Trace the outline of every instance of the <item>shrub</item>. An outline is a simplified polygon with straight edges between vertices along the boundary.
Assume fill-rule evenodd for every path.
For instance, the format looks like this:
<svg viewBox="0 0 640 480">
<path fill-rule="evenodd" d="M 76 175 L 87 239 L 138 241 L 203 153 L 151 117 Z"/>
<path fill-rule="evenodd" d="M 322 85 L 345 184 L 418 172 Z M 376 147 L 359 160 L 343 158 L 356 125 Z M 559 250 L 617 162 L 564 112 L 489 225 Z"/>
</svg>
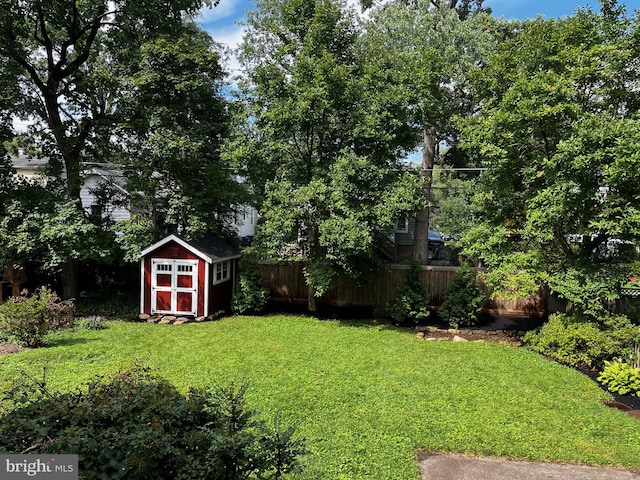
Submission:
<svg viewBox="0 0 640 480">
<path fill-rule="evenodd" d="M 640 397 L 640 368 L 628 364 L 617 360 L 615 361 L 604 361 L 605 365 L 603 370 L 599 376 L 598 381 L 607 386 L 608 390 L 621 395 L 634 394 Z"/>
<path fill-rule="evenodd" d="M 187 396 L 181 395 L 168 381 L 139 369 L 118 374 L 108 380 L 98 379 L 83 390 L 62 394 L 50 394 L 16 408 L 0 418 L 0 451 L 13 453 L 26 452 L 45 454 L 64 453 L 78 454 L 80 470 L 86 478 L 131 479 L 171 478 L 176 479 L 205 479 L 278 478 L 295 467 L 297 457 L 305 452 L 302 443 L 294 437 L 292 428 L 283 428 L 278 418 L 272 427 L 255 420 L 255 414 L 246 408 L 244 398 L 245 388 L 219 388 L 207 391 L 191 390 Z"/>
<path fill-rule="evenodd" d="M 84 318 L 79 319 L 75 321 L 75 327 L 80 330 L 101 330 L 106 329 L 106 325 L 105 325 L 101 316 L 94 315 Z"/>
<path fill-rule="evenodd" d="M 31 296 L 12 297 L 0 306 L 0 325 L 9 340 L 23 346 L 36 347 L 44 344 L 44 338 L 50 329 L 68 328 L 73 326 L 73 318 L 74 306 L 72 301 L 61 301 L 55 293 L 43 287 Z"/>
<path fill-rule="evenodd" d="M 427 307 L 429 303 L 425 287 L 419 280 L 420 266 L 416 262 L 412 262 L 410 266 L 409 274 L 406 282 L 397 289 L 394 302 L 382 308 L 377 310 L 377 314 L 384 317 L 390 318 L 399 323 L 411 323 L 416 324 L 420 321 L 428 317 L 430 313 Z"/>
<path fill-rule="evenodd" d="M 269 295 L 269 290 L 263 287 L 261 277 L 259 273 L 256 252 L 251 248 L 245 248 L 240 261 L 240 272 L 239 281 L 232 300 L 232 309 L 235 314 L 258 313 L 263 310 L 267 302 Z"/>
<path fill-rule="evenodd" d="M 468 264 L 463 263 L 452 278 L 452 282 L 446 294 L 445 299 L 441 307 L 439 308 L 438 313 L 442 319 L 448 322 L 451 328 L 457 328 L 461 326 L 472 326 L 477 324 L 478 318 L 481 312 L 485 297 L 475 278 L 475 273 Z"/>
<path fill-rule="evenodd" d="M 603 317 L 599 321 L 586 319 L 577 315 L 555 314 L 550 316 L 549 321 L 538 330 L 529 332 L 525 335 L 523 342 L 531 349 L 565 364 L 576 367 L 590 367 L 602 368 L 606 360 L 611 360 L 620 356 L 627 357 L 633 354 L 633 346 L 640 341 L 640 329 L 634 325 L 623 315 L 611 315 Z"/>
</svg>

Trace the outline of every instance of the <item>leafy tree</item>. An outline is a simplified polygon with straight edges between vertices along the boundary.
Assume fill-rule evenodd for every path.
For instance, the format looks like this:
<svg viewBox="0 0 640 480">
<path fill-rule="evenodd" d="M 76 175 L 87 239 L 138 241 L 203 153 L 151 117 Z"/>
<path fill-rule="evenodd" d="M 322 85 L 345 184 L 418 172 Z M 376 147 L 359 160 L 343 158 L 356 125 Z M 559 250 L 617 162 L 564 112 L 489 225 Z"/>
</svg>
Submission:
<svg viewBox="0 0 640 480">
<path fill-rule="evenodd" d="M 61 180 L 60 196 L 56 202 L 77 209 L 76 219 L 81 224 L 87 223 L 80 205 L 81 164 L 84 160 L 101 161 L 107 159 L 114 141 L 112 127 L 116 117 L 122 92 L 131 86 L 126 82 L 139 59 L 142 46 L 161 38 L 176 38 L 184 29 L 184 15 L 196 14 L 204 0 L 125 0 L 114 2 L 103 0 L 63 0 L 52 2 L 45 0 L 30 0 L 26 1 L 0 0 L 0 57 L 3 73 L 0 77 L 3 87 L 16 95 L 3 106 L 3 118 L 14 116 L 33 120 L 30 133 L 42 156 L 49 158 L 48 175 Z M 62 255 L 66 297 L 77 294 L 77 261 L 85 257 L 83 252 L 74 250 Z M 82 243 L 88 247 L 92 238 L 84 232 Z M 80 232 L 69 231 L 68 239 Z M 100 252 L 100 248 L 88 249 Z"/>
<path fill-rule="evenodd" d="M 447 2 L 420 0 L 413 2 L 399 0 L 382 6 L 373 12 L 371 21 L 367 26 L 369 42 L 382 44 L 383 59 L 394 73 L 394 81 L 402 87 L 400 94 L 410 114 L 410 124 L 421 131 L 422 154 L 421 171 L 423 178 L 422 194 L 427 202 L 432 201 L 432 176 L 435 163 L 439 156 L 439 145 L 444 142 L 454 145 L 456 133 L 449 119 L 456 113 L 470 111 L 470 98 L 467 87 L 467 73 L 474 65 L 482 60 L 493 47 L 496 41 L 496 25 L 487 14 L 483 14 L 482 2 Z M 417 214 L 413 245 L 413 260 L 422 263 L 428 263 L 428 231 L 430 223 L 430 211 L 428 207 Z"/>
<path fill-rule="evenodd" d="M 433 204 L 431 214 L 431 225 L 443 235 L 458 239 L 475 225 L 472 204 L 473 193 L 478 181 L 477 179 L 463 177 L 455 172 L 448 172 L 435 169 L 434 178 Z"/>
<path fill-rule="evenodd" d="M 129 258 L 134 259 L 141 248 L 169 233 L 179 233 L 190 238 L 211 231 L 224 234 L 228 219 L 235 213 L 232 206 L 244 203 L 246 194 L 220 157 L 220 144 L 227 135 L 228 121 L 226 102 L 221 93 L 224 72 L 221 67 L 221 48 L 193 24 L 187 24 L 182 35 L 173 38 L 161 37 L 142 46 L 130 87 L 124 96 L 118 129 L 124 139 L 121 152 L 134 208 L 141 212 L 126 225 L 118 225 L 126 234 L 121 238 Z"/>
<path fill-rule="evenodd" d="M 618 298 L 635 253 L 633 247 L 640 235 L 640 213 L 637 202 L 640 191 L 640 158 L 636 149 L 639 139 L 638 107 L 640 99 L 635 88 L 640 74 L 634 63 L 638 55 L 638 26 L 627 17 L 623 8 L 609 0 L 603 2 L 600 14 L 588 9 L 579 10 L 575 16 L 558 20 L 539 20 L 528 22 L 519 36 L 506 42 L 478 73 L 475 92 L 482 97 L 482 111 L 463 122 L 467 148 L 480 152 L 489 170 L 484 176 L 476 204 L 483 220 L 466 237 L 467 252 L 482 259 L 491 270 L 487 278 L 499 296 L 526 295 L 544 285 L 588 315 L 598 316 L 603 308 L 603 301 Z"/>
<path fill-rule="evenodd" d="M 418 184 L 414 176 L 398 172 L 397 157 L 410 145 L 406 125 L 391 121 L 385 104 L 376 93 L 388 87 L 365 67 L 353 15 L 333 0 L 265 0 L 258 3 L 258 10 L 249 12 L 245 37 L 240 50 L 240 58 L 247 72 L 239 101 L 239 110 L 245 112 L 245 121 L 229 148 L 244 168 L 257 193 L 263 193 L 258 237 L 263 248 L 271 255 L 284 256 L 289 245 L 299 245 L 299 253 L 305 260 L 305 276 L 309 289 L 309 309 L 316 310 L 318 300 L 330 287 L 333 276 L 341 272 L 357 277 L 375 264 L 375 247 L 378 239 L 384 237 L 396 219 L 416 210 L 421 203 L 416 191 Z"/>
</svg>

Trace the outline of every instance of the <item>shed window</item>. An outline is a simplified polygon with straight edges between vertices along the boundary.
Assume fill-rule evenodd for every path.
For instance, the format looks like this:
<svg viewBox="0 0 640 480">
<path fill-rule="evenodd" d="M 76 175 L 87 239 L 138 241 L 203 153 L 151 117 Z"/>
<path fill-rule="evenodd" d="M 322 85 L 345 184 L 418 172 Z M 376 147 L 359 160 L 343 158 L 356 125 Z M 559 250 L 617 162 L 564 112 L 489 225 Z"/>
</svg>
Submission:
<svg viewBox="0 0 640 480">
<path fill-rule="evenodd" d="M 225 262 L 216 263 L 214 273 L 214 284 L 222 282 L 228 280 L 230 277 L 230 261 L 223 261 Z"/>
</svg>

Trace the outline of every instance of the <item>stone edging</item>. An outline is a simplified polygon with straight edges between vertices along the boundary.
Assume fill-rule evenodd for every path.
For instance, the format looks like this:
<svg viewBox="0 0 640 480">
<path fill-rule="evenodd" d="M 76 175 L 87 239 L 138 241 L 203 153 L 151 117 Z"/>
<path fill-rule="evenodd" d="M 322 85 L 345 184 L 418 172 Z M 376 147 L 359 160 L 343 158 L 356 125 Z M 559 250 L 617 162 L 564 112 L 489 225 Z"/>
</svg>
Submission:
<svg viewBox="0 0 640 480">
<path fill-rule="evenodd" d="M 462 342 L 474 341 L 479 342 L 492 342 L 516 346 L 522 346 L 521 338 L 526 332 L 522 331 L 500 330 L 462 329 L 448 329 L 431 326 L 420 326 L 415 327 L 416 337 L 427 340 Z"/>
<path fill-rule="evenodd" d="M 225 314 L 225 310 L 221 310 L 209 316 L 180 316 L 157 314 L 153 315 L 145 314 L 139 314 L 138 319 L 147 323 L 152 323 L 166 325 L 166 324 L 175 325 L 180 325 L 188 323 L 198 323 L 215 320 Z"/>
</svg>

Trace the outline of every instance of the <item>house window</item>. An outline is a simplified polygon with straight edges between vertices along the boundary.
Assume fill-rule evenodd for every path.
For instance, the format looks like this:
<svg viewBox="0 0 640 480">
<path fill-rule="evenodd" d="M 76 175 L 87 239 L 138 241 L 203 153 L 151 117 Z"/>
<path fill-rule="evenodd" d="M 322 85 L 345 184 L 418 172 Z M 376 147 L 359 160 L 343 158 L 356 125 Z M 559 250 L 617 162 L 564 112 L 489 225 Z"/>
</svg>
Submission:
<svg viewBox="0 0 640 480">
<path fill-rule="evenodd" d="M 407 218 L 400 220 L 396 221 L 395 225 L 395 229 L 396 233 L 409 233 L 409 222 L 408 218 Z"/>
<path fill-rule="evenodd" d="M 213 284 L 220 283 L 229 279 L 230 277 L 230 261 L 223 261 L 225 262 L 216 263 L 214 271 L 214 277 Z"/>
<path fill-rule="evenodd" d="M 103 220 L 104 209 L 102 204 L 95 203 L 90 206 L 90 211 L 89 218 L 91 222 L 97 225 L 101 225 Z"/>
</svg>

